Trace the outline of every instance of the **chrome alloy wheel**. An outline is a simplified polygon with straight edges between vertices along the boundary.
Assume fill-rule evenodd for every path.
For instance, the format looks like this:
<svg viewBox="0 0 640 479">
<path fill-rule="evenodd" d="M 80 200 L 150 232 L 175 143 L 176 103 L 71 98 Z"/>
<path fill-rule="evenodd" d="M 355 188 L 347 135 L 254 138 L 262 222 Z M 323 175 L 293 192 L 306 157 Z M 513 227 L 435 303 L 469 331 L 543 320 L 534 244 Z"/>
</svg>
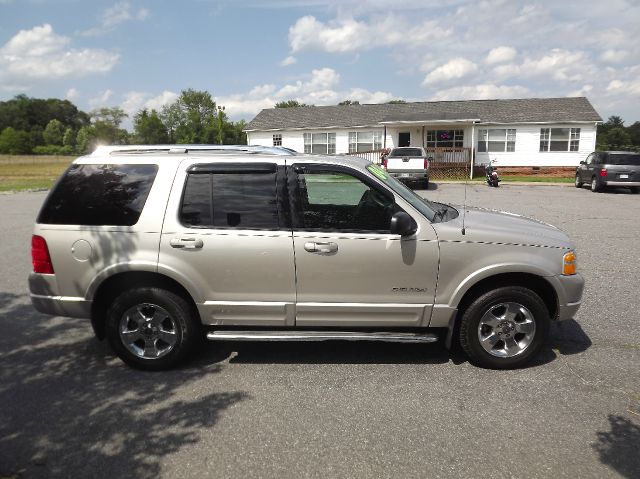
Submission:
<svg viewBox="0 0 640 479">
<path fill-rule="evenodd" d="M 514 302 L 507 302 L 493 305 L 483 314 L 478 327 L 478 335 L 479 341 L 484 350 L 495 357 L 508 358 L 516 356 L 522 353 L 527 349 L 534 339 L 536 328 L 533 314 L 524 305 Z"/>
<path fill-rule="evenodd" d="M 148 303 L 143 303 L 134 306 L 125 311 L 121 317 L 118 330 L 123 345 L 133 354 L 143 359 L 156 359 L 164 356 L 172 351 L 178 340 L 177 323 L 165 309 L 157 305 Z"/>
</svg>

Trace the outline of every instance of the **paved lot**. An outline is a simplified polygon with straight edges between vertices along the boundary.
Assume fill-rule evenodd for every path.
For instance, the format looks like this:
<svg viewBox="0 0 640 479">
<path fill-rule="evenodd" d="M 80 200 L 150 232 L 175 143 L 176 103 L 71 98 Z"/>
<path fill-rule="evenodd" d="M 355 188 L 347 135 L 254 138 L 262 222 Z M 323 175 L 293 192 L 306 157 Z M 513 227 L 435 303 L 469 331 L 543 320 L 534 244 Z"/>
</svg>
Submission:
<svg viewBox="0 0 640 479">
<path fill-rule="evenodd" d="M 503 186 L 496 190 L 480 185 L 467 187 L 467 203 L 529 215 L 564 228 L 578 244 L 580 267 L 587 281 L 585 302 L 574 320 L 553 328 L 553 338 L 536 365 L 520 371 L 484 371 L 437 346 L 386 344 L 214 344 L 183 369 L 166 373 L 143 373 L 126 368 L 104 345 L 93 338 L 88 321 L 43 316 L 31 309 L 26 292 L 31 224 L 44 197 L 41 192 L 0 196 L 0 478 L 13 477 L 320 477 L 536 477 L 575 478 L 640 477 L 640 350 L 638 273 L 640 269 L 640 196 L 624 192 L 599 194 L 564 186 Z M 463 185 L 433 185 L 426 194 L 435 200 L 463 203 Z"/>
</svg>

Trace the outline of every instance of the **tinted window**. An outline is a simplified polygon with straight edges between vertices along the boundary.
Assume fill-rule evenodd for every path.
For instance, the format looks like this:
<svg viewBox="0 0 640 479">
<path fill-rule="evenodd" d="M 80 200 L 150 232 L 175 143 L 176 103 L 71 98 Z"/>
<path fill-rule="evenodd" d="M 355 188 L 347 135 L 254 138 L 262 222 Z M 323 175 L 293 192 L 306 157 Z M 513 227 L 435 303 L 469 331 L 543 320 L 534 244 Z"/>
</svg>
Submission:
<svg viewBox="0 0 640 479">
<path fill-rule="evenodd" d="M 341 231 L 356 231 L 389 232 L 391 216 L 398 209 L 393 199 L 364 183 L 359 178 L 340 172 L 308 172 L 297 176 L 301 196 L 302 212 L 302 228 L 308 230 Z"/>
<path fill-rule="evenodd" d="M 606 163 L 613 165 L 629 165 L 640 166 L 640 154 L 634 154 L 628 153 L 630 154 L 609 154 Z"/>
<path fill-rule="evenodd" d="M 392 150 L 389 156 L 392 157 L 424 157 L 422 149 L 418 148 L 398 148 Z"/>
<path fill-rule="evenodd" d="M 194 227 L 252 229 L 279 229 L 278 212 L 276 197 L 276 174 L 269 172 L 232 173 L 190 174 L 187 179 L 180 214 L 181 221 L 184 225 Z"/>
<path fill-rule="evenodd" d="M 76 165 L 71 166 L 48 197 L 38 218 L 38 223 L 51 224 L 86 225 L 108 225 L 131 226 L 137 223 L 156 175 L 158 167 L 154 165 Z"/>
</svg>

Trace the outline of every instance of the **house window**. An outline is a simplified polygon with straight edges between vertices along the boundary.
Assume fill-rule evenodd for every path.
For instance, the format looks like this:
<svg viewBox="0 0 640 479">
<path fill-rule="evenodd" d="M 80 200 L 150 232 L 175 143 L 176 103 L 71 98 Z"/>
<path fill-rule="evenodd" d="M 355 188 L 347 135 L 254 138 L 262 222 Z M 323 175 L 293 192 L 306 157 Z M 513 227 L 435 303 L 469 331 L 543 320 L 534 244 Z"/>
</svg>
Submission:
<svg viewBox="0 0 640 479">
<path fill-rule="evenodd" d="M 464 130 L 428 130 L 426 133 L 426 146 L 431 148 L 438 147 L 463 147 Z"/>
<path fill-rule="evenodd" d="M 542 128 L 540 131 L 540 151 L 545 152 L 549 151 L 554 152 L 579 151 L 580 128 Z"/>
<path fill-rule="evenodd" d="M 304 133 L 304 153 L 325 154 L 335 154 L 336 150 L 336 133 Z"/>
<path fill-rule="evenodd" d="M 349 132 L 349 153 L 365 152 L 366 151 L 378 150 L 382 148 L 382 133 L 378 131 L 360 131 L 358 132 Z"/>
<path fill-rule="evenodd" d="M 515 152 L 516 134 L 516 129 L 480 129 L 479 133 L 478 145 L 477 152 Z"/>
<path fill-rule="evenodd" d="M 273 134 L 273 146 L 282 146 L 282 134 Z"/>
</svg>

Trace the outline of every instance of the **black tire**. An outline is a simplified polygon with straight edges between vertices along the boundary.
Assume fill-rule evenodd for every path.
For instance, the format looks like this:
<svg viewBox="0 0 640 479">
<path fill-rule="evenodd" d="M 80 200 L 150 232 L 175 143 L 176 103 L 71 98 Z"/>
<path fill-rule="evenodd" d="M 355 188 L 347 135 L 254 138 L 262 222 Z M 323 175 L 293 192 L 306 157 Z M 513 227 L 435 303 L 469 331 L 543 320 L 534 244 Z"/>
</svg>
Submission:
<svg viewBox="0 0 640 479">
<path fill-rule="evenodd" d="M 550 323 L 549 313 L 542 299 L 534 292 L 526 287 L 502 287 L 483 294 L 471 303 L 463 313 L 460 322 L 459 338 L 460 344 L 472 363 L 483 368 L 496 369 L 509 369 L 521 367 L 537 355 L 547 339 Z M 491 353 L 481 344 L 480 336 L 484 334 L 498 339 Z M 507 310 L 507 304 L 512 304 L 524 307 L 525 314 L 519 312 L 513 317 L 513 321 L 506 319 Z M 484 323 L 484 319 L 490 314 L 500 322 L 494 331 Z M 534 324 L 533 332 L 527 335 L 518 331 L 519 325 L 524 325 L 525 321 Z M 515 344 L 513 351 L 521 350 L 512 355 L 507 354 L 507 344 Z M 504 305 L 505 318 L 496 317 L 494 311 L 500 311 Z M 501 358 L 498 354 L 505 354 Z"/>
<path fill-rule="evenodd" d="M 578 174 L 576 174 L 575 181 L 575 187 L 577 188 L 581 188 L 583 187 L 583 183 L 580 178 L 580 175 Z"/>
<path fill-rule="evenodd" d="M 428 190 L 429 186 L 429 178 L 427 178 L 423 180 L 423 188 L 426 190 Z"/>
<path fill-rule="evenodd" d="M 169 369 L 183 362 L 202 340 L 203 329 L 189 302 L 182 297 L 170 291 L 150 287 L 128 290 L 117 296 L 107 312 L 106 323 L 106 335 L 113 350 L 126 364 L 138 369 L 155 371 Z M 129 342 L 123 339 L 127 334 L 131 335 Z M 166 343 L 162 338 L 171 337 Z M 155 349 L 157 356 L 150 356 Z"/>
<path fill-rule="evenodd" d="M 592 192 L 597 193 L 595 192 L 600 192 L 602 191 L 602 187 L 595 176 L 593 176 L 591 181 L 591 185 L 590 187 Z"/>
</svg>

